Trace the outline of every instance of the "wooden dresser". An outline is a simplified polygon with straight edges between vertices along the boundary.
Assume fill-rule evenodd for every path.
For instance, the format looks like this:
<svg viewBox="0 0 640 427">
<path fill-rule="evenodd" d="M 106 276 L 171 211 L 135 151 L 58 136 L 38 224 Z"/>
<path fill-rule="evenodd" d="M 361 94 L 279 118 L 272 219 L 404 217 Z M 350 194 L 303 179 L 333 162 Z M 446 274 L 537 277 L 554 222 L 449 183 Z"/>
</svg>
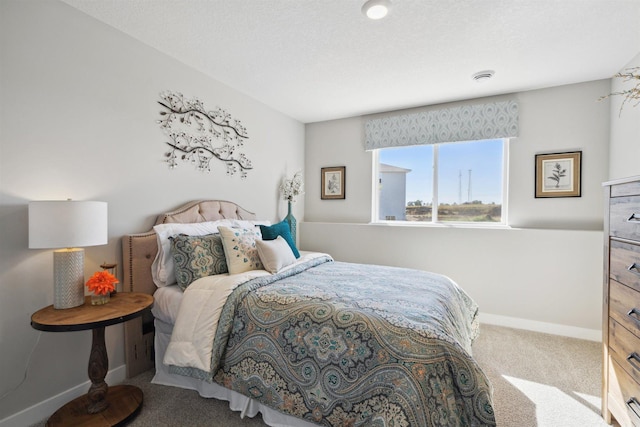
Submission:
<svg viewBox="0 0 640 427">
<path fill-rule="evenodd" d="M 606 204 L 604 229 L 605 239 L 603 318 L 603 375 L 602 414 L 605 420 L 610 423 L 612 415 L 621 426 L 640 426 L 640 176 L 604 183 Z"/>
</svg>

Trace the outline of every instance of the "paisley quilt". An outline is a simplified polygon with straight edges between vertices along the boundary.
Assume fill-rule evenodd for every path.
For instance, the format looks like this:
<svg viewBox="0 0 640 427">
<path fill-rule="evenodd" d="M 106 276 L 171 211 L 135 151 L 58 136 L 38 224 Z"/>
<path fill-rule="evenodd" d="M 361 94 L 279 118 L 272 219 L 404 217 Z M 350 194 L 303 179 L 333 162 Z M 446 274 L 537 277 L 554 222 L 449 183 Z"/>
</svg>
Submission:
<svg viewBox="0 0 640 427">
<path fill-rule="evenodd" d="M 471 345 L 478 333 L 477 306 L 468 295 L 451 280 L 441 275 L 410 269 L 335 262 L 329 256 L 314 258 L 275 275 L 260 275 L 237 286 L 229 295 L 220 314 L 211 348 L 210 369 L 201 369 L 174 361 L 171 372 L 216 382 L 284 413 L 324 426 L 495 426 L 490 382 L 472 357 Z"/>
</svg>

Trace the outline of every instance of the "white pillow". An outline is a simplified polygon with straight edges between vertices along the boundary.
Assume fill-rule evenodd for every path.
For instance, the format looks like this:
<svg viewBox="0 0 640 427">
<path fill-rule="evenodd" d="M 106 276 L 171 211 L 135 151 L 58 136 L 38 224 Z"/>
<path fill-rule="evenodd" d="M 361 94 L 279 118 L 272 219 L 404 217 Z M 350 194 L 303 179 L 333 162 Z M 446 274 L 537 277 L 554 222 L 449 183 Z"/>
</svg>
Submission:
<svg viewBox="0 0 640 427">
<path fill-rule="evenodd" d="M 228 268 L 229 274 L 236 274 L 252 270 L 262 270 L 263 266 L 260 260 L 256 245 L 256 240 L 262 240 L 261 232 L 259 228 L 254 226 L 250 228 L 231 228 L 224 226 L 219 226 L 218 229 L 221 236 Z"/>
<path fill-rule="evenodd" d="M 295 256 L 288 243 L 282 236 L 278 236 L 275 240 L 260 240 L 255 242 L 257 247 L 258 253 L 265 270 L 269 271 L 271 274 L 276 273 L 286 266 L 293 264 L 296 260 Z"/>
<path fill-rule="evenodd" d="M 177 223 L 159 224 L 153 227 L 157 236 L 158 252 L 151 266 L 153 282 L 159 287 L 167 286 L 176 283 L 174 262 L 171 254 L 169 237 L 181 234 L 185 234 L 191 236 L 200 236 L 210 234 L 218 233 L 218 226 L 221 225 L 232 227 L 244 227 L 249 228 L 258 225 L 270 225 L 270 221 L 239 220 L 235 219 L 223 219 L 219 220 L 197 223 Z"/>
</svg>

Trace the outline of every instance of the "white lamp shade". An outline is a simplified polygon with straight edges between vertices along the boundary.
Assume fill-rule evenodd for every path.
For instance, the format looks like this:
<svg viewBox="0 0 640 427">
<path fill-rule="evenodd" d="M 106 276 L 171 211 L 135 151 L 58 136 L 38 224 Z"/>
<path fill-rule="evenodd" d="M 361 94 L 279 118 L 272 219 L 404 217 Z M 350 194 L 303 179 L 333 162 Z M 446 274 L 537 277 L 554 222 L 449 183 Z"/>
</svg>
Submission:
<svg viewBox="0 0 640 427">
<path fill-rule="evenodd" d="M 29 203 L 29 248 L 72 248 L 108 244 L 108 230 L 107 203 L 98 201 L 69 201 L 33 201 Z"/>
</svg>

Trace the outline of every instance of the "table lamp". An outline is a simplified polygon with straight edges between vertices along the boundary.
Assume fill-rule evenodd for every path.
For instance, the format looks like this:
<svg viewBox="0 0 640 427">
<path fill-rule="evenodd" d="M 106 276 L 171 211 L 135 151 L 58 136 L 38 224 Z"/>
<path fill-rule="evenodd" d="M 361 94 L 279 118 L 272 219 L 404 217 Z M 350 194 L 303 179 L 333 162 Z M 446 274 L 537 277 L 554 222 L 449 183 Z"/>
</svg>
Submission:
<svg viewBox="0 0 640 427">
<path fill-rule="evenodd" d="M 29 248 L 42 248 L 55 249 L 54 254 L 54 301 L 53 305 L 55 309 L 65 309 L 74 307 L 84 304 L 84 251 L 83 247 L 107 244 L 108 240 L 107 203 L 98 201 L 33 201 L 29 203 Z"/>
</svg>

